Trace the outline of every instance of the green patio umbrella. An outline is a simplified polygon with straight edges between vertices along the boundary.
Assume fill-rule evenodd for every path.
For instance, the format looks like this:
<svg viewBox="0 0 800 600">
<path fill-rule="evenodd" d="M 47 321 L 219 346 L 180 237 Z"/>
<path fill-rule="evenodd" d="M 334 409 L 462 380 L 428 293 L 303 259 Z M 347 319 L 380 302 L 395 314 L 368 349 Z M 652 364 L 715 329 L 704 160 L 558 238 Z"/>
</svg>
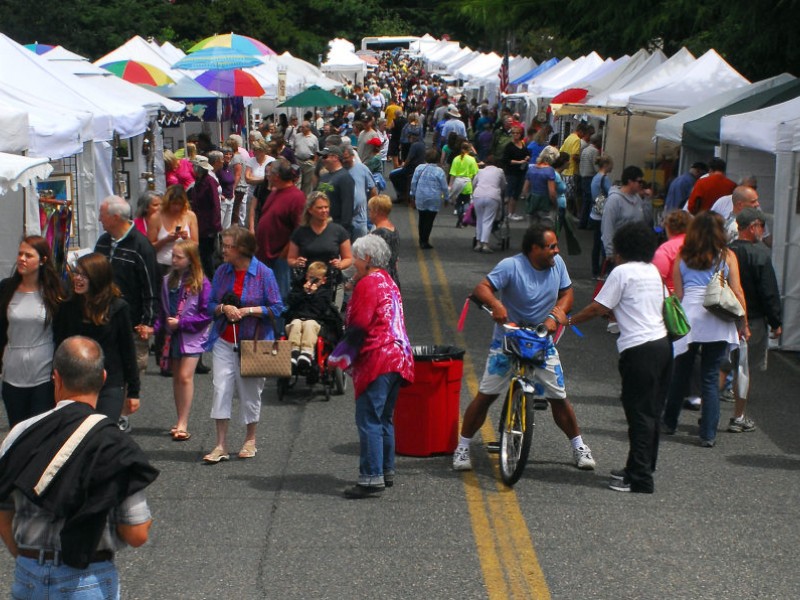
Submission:
<svg viewBox="0 0 800 600">
<path fill-rule="evenodd" d="M 278 107 L 322 107 L 344 105 L 349 104 L 348 100 L 327 91 L 316 85 L 310 87 L 282 103 Z"/>
</svg>

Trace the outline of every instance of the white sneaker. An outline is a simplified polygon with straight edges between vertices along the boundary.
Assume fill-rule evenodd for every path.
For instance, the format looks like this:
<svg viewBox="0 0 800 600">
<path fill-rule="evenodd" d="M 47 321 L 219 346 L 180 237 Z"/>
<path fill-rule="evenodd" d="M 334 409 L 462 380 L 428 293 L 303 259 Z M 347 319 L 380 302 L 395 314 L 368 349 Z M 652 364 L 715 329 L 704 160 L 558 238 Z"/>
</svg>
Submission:
<svg viewBox="0 0 800 600">
<path fill-rule="evenodd" d="M 120 416 L 118 420 L 118 427 L 121 431 L 126 432 L 130 431 L 131 427 L 128 416 Z"/>
<path fill-rule="evenodd" d="M 512 221 L 520 221 L 524 220 L 524 216 L 519 214 L 510 214 L 508 218 Z"/>
<path fill-rule="evenodd" d="M 462 447 L 460 446 L 456 448 L 453 457 L 453 470 L 460 471 L 467 471 L 472 470 L 469 447 Z"/>
<path fill-rule="evenodd" d="M 596 466 L 596 463 L 588 446 L 584 445 L 573 449 L 573 457 L 577 468 L 584 470 L 594 470 Z"/>
<path fill-rule="evenodd" d="M 607 326 L 607 332 L 615 335 L 620 333 L 619 327 L 617 321 L 612 321 L 614 322 L 609 322 Z"/>
</svg>

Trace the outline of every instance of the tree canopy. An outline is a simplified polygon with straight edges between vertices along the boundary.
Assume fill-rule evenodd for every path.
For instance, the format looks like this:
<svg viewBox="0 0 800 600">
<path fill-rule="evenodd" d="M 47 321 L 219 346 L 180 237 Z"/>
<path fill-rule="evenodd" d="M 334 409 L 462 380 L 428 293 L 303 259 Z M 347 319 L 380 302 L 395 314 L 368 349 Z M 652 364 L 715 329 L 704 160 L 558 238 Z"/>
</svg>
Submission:
<svg viewBox="0 0 800 600">
<path fill-rule="evenodd" d="M 669 55 L 684 45 L 697 56 L 713 47 L 747 78 L 759 79 L 786 71 L 800 74 L 800 31 L 790 25 L 800 10 L 800 0 L 774 0 L 770 2 L 733 2 L 722 0 L 627 0 L 615 3 L 575 0 L 561 7 L 541 0 L 446 0 L 442 2 L 411 0 L 394 5 L 372 0 L 293 0 L 289 3 L 261 0 L 102 0 L 75 0 L 67 4 L 61 0 L 39 0 L 34 6 L 27 0 L 4 0 L 0 5 L 0 30 L 21 43 L 34 42 L 57 44 L 95 60 L 137 34 L 173 43 L 185 49 L 206 36 L 232 31 L 257 38 L 279 52 L 288 51 L 313 62 L 327 51 L 327 40 L 343 36 L 358 45 L 362 37 L 374 35 L 445 34 L 477 50 L 502 52 L 508 40 L 513 53 L 529 55 L 539 62 L 552 56 L 578 56 L 594 50 L 604 57 L 631 54 L 642 47 L 660 47 Z"/>
</svg>

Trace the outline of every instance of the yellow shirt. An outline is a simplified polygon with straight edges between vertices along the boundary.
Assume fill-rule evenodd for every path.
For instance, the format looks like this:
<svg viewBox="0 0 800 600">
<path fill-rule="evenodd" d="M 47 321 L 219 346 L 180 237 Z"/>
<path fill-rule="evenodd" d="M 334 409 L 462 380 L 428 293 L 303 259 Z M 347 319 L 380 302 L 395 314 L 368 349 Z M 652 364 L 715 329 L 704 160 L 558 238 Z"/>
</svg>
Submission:
<svg viewBox="0 0 800 600">
<path fill-rule="evenodd" d="M 386 125 L 387 129 L 391 129 L 393 125 L 393 122 L 398 112 L 402 111 L 401 107 L 395 104 L 390 104 L 385 110 Z"/>
<path fill-rule="evenodd" d="M 567 166 L 563 171 L 562 175 L 567 176 L 572 176 L 577 173 L 579 162 L 579 158 L 574 158 L 574 156 L 580 154 L 581 141 L 577 134 L 573 132 L 565 140 L 560 148 L 560 152 L 565 152 L 570 155 L 571 159 Z"/>
</svg>

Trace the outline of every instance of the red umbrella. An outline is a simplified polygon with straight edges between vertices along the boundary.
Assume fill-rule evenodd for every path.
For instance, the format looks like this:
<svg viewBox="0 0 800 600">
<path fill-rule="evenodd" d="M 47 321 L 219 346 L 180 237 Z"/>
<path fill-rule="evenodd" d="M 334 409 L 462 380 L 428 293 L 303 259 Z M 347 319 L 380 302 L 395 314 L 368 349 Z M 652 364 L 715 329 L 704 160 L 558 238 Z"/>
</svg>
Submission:
<svg viewBox="0 0 800 600">
<path fill-rule="evenodd" d="M 588 90 L 580 88 L 570 88 L 558 94 L 551 100 L 551 104 L 558 104 L 577 103 L 584 100 L 588 94 Z"/>
</svg>

